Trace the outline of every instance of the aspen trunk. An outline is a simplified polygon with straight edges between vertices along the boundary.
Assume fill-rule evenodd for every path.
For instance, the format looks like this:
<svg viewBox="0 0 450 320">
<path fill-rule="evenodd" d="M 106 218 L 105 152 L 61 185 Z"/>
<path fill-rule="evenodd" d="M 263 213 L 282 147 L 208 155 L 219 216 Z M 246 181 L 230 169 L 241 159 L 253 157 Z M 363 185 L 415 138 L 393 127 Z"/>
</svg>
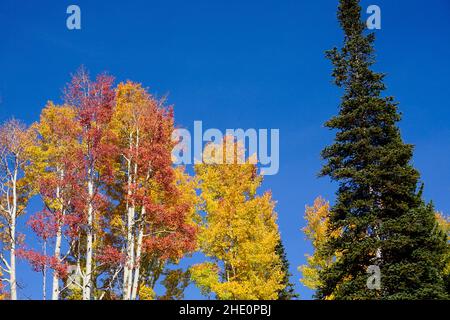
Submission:
<svg viewBox="0 0 450 320">
<path fill-rule="evenodd" d="M 16 271 L 16 228 L 17 206 L 17 183 L 16 185 L 17 177 L 17 168 L 14 173 L 14 177 L 12 183 L 12 192 L 13 194 L 11 216 L 11 228 L 10 226 L 11 234 L 11 238 L 10 243 L 11 247 L 10 252 L 10 290 L 11 300 L 17 300 L 17 294 Z"/>
<path fill-rule="evenodd" d="M 130 206 L 128 210 L 127 219 L 127 239 L 126 260 L 124 270 L 126 277 L 124 280 L 124 291 L 123 300 L 130 300 L 131 290 L 132 276 L 134 257 L 134 236 L 133 232 L 134 226 L 134 218 L 135 210 L 134 206 Z"/>
<path fill-rule="evenodd" d="M 87 219 L 88 221 L 88 225 L 86 251 L 86 264 L 85 273 L 83 281 L 83 300 L 91 300 L 92 268 L 93 246 L 93 207 L 92 203 L 93 199 L 93 182 L 91 176 L 91 172 L 88 173 L 90 177 L 88 183 L 88 194 L 89 198 Z"/>
<path fill-rule="evenodd" d="M 47 283 L 46 285 L 47 279 L 47 265 L 44 265 L 43 270 L 43 284 L 42 282 L 43 288 L 42 286 L 43 292 L 43 298 L 44 302 L 47 298 L 46 291 Z M 46 242 L 44 242 L 43 247 L 43 253 L 45 257 L 47 253 L 47 246 Z"/>
<path fill-rule="evenodd" d="M 142 248 L 143 239 L 144 231 L 144 225 L 142 221 L 139 226 L 139 230 L 137 244 L 135 262 L 135 266 L 133 282 L 132 289 L 131 298 L 132 300 L 136 300 L 137 296 L 137 290 L 139 285 L 140 275 L 140 271 Z M 144 218 L 145 214 L 145 208 L 143 205 L 141 212 L 141 220 Z"/>
<path fill-rule="evenodd" d="M 132 205 L 130 205 L 130 202 L 132 194 L 131 187 L 132 183 L 131 168 L 131 161 L 132 145 L 133 135 L 131 132 L 129 135 L 129 153 L 127 161 L 127 179 L 128 177 L 127 186 L 126 213 L 127 219 L 127 235 L 125 255 L 126 255 L 124 268 L 123 273 L 123 300 L 127 300 L 128 294 L 128 280 L 131 275 L 129 256 L 130 258 L 130 251 L 129 249 L 131 236 L 130 223 L 130 212 Z"/>
<path fill-rule="evenodd" d="M 17 294 L 16 273 L 16 246 L 15 242 L 16 242 L 15 236 L 16 228 L 16 218 L 14 212 L 11 217 L 11 240 L 10 261 L 10 290 L 11 300 L 17 300 Z"/>
<path fill-rule="evenodd" d="M 133 271 L 135 267 L 136 263 L 135 254 L 135 223 L 136 207 L 135 198 L 132 201 L 132 211 L 129 216 L 128 225 L 129 227 L 130 241 L 128 242 L 129 246 L 129 272 L 127 282 L 127 300 L 130 300 L 132 296 L 132 288 L 134 279 L 133 278 Z M 133 171 L 133 184 L 136 185 L 138 172 L 138 166 L 135 161 Z M 137 151 L 139 147 L 139 130 L 137 130 L 136 135 L 136 142 L 135 147 Z"/>
<path fill-rule="evenodd" d="M 55 242 L 54 257 L 58 262 L 60 262 L 62 235 L 62 221 L 58 221 L 58 223 Z M 59 300 L 59 296 L 60 292 L 59 287 L 59 276 L 55 269 L 53 272 L 52 285 L 52 300 Z M 60 186 L 57 186 L 56 193 L 56 197 L 58 201 L 61 201 L 61 210 L 62 214 L 61 218 L 65 217 L 64 216 L 64 206 L 63 201 L 61 198 L 61 193 Z M 64 177 L 64 172 L 61 172 L 61 182 Z"/>
<path fill-rule="evenodd" d="M 135 200 L 136 199 L 132 198 L 128 208 L 127 217 L 127 244 L 126 261 L 124 271 L 124 287 L 123 300 L 130 300 L 132 295 L 133 277 L 133 272 L 135 264 L 135 222 L 136 206 Z M 133 167 L 131 161 L 132 157 L 130 153 L 130 159 L 128 163 L 128 197 L 133 196 L 130 186 L 133 184 L 135 185 L 137 181 L 138 167 L 137 163 L 135 161 Z M 138 150 L 139 146 L 139 130 L 136 130 L 136 139 L 134 145 L 135 150 Z M 132 134 L 130 134 L 130 151 L 132 151 Z M 128 198 L 127 203 L 130 201 Z"/>
<path fill-rule="evenodd" d="M 55 247 L 54 256 L 57 260 L 58 261 L 60 261 L 61 244 L 62 236 L 62 227 L 60 222 L 58 226 L 55 243 Z M 53 271 L 52 288 L 52 300 L 59 300 L 59 292 L 60 294 L 59 285 L 59 278 L 58 274 L 55 269 L 55 271 Z"/>
</svg>

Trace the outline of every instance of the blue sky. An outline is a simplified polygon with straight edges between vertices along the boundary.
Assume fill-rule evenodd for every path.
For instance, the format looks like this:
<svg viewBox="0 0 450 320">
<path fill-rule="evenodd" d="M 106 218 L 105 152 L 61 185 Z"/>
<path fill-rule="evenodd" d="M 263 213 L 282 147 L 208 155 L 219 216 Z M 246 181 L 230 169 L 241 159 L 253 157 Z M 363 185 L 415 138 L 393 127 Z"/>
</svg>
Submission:
<svg viewBox="0 0 450 320">
<path fill-rule="evenodd" d="M 291 263 L 292 279 L 303 299 L 310 299 L 312 292 L 299 284 L 297 266 L 305 262 L 304 254 L 312 250 L 300 230 L 304 225 L 303 214 L 305 204 L 311 203 L 320 194 L 333 202 L 336 186 L 326 178 L 316 178 L 322 163 L 319 155 L 322 148 L 333 141 L 333 133 L 323 127 L 323 123 L 337 112 L 340 92 L 331 82 L 331 65 L 324 57 L 323 51 L 343 42 L 336 20 L 336 1 L 276 0 L 227 0 L 89 1 L 85 0 L 29 1 L 2 0 L 0 6 L 0 121 L 15 117 L 29 123 L 37 120 L 41 109 L 48 100 L 60 101 L 61 91 L 70 76 L 82 63 L 94 74 L 107 70 L 121 82 L 128 79 L 142 83 L 158 96 L 168 94 L 169 102 L 175 105 L 176 124 L 192 129 L 194 120 L 202 120 L 204 128 L 280 128 L 280 173 L 265 178 L 264 189 L 271 189 L 277 204 L 281 234 Z M 443 0 L 420 1 L 416 0 L 363 0 L 363 8 L 375 3 L 382 9 L 382 29 L 378 31 L 376 45 L 378 61 L 374 69 L 387 73 L 387 94 L 396 96 L 403 114 L 401 128 L 404 140 L 415 145 L 414 165 L 421 171 L 426 200 L 433 200 L 438 210 L 450 213 L 450 110 L 448 77 L 450 69 L 450 2 Z M 20 293 L 20 298 L 41 298 L 40 277 L 21 262 L 19 280 L 24 286 Z M 81 7 L 82 30 L 69 31 L 66 27 L 66 7 L 75 3 Z M 186 298 L 200 298 L 198 291 L 191 286 L 187 291 Z M 39 209 L 39 201 L 32 201 L 28 213 Z"/>
</svg>

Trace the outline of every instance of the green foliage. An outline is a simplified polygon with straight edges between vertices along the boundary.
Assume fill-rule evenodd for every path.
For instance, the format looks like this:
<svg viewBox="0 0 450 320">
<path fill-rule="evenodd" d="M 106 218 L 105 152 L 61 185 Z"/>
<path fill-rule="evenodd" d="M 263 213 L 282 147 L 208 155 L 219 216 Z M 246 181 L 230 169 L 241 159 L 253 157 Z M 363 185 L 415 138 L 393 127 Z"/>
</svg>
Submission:
<svg viewBox="0 0 450 320">
<path fill-rule="evenodd" d="M 344 47 L 339 51 L 336 47 L 326 53 L 334 65 L 333 75 L 338 86 L 344 89 L 339 114 L 328 121 L 326 126 L 337 131 L 334 144 L 324 149 L 322 155 L 326 162 L 321 173 L 340 183 L 336 203 L 332 209 L 330 217 L 330 230 L 343 230 L 339 237 L 331 238 L 324 249 L 329 255 L 340 251 L 343 256 L 320 274 L 321 285 L 317 293 L 317 298 L 324 298 L 333 293 L 336 299 L 438 299 L 447 297 L 444 290 L 442 257 L 446 249 L 445 241 L 432 235 L 435 219 L 433 207 L 424 203 L 417 189 L 419 174 L 410 164 L 414 147 L 403 142 L 396 123 L 401 119 L 393 98 L 380 96 L 385 87 L 383 81 L 384 75 L 370 70 L 374 62 L 374 34 L 364 35 L 364 24 L 360 18 L 359 0 L 340 0 L 338 17 L 345 36 Z M 367 268 L 370 264 L 379 266 L 382 274 L 382 290 L 368 290 L 367 285 Z"/>
<path fill-rule="evenodd" d="M 295 293 L 295 288 L 293 284 L 290 280 L 290 276 L 292 276 L 289 270 L 289 262 L 287 258 L 284 245 L 283 245 L 281 238 L 276 247 L 276 252 L 280 259 L 281 265 L 281 270 L 283 274 L 283 278 L 281 283 L 284 287 L 278 291 L 278 300 L 294 300 L 299 298 L 299 294 Z"/>
</svg>

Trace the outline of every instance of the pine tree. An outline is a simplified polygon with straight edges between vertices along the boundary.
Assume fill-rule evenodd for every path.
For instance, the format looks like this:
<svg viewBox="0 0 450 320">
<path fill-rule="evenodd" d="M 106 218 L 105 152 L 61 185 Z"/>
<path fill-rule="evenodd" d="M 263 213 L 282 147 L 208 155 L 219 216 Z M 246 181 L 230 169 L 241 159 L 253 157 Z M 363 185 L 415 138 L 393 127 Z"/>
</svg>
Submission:
<svg viewBox="0 0 450 320">
<path fill-rule="evenodd" d="M 295 288 L 293 284 L 290 280 L 290 276 L 292 275 L 289 270 L 289 262 L 287 258 L 284 245 L 283 245 L 281 238 L 276 247 L 275 250 L 280 259 L 281 265 L 281 270 L 283 273 L 283 277 L 282 282 L 283 288 L 278 291 L 278 300 L 293 300 L 299 298 L 299 294 L 295 293 Z"/>
<path fill-rule="evenodd" d="M 340 236 L 329 240 L 325 250 L 330 253 L 341 252 L 343 256 L 321 273 L 321 285 L 317 293 L 319 299 L 333 294 L 336 299 L 427 299 L 446 298 L 443 280 L 443 255 L 446 249 L 445 238 L 432 236 L 432 231 L 436 220 L 432 205 L 426 205 L 422 199 L 421 190 L 417 190 L 419 174 L 410 163 L 414 147 L 403 142 L 397 124 L 401 117 L 393 97 L 383 97 L 381 93 L 385 90 L 384 75 L 373 71 L 371 66 L 375 63 L 373 34 L 365 34 L 365 24 L 361 21 L 359 0 L 340 0 L 338 18 L 345 35 L 344 47 L 340 50 L 334 48 L 326 53 L 334 65 L 335 84 L 345 91 L 341 102 L 339 114 L 327 122 L 326 126 L 337 131 L 334 144 L 324 149 L 322 155 L 326 162 L 320 174 L 330 176 L 332 180 L 339 182 L 336 203 L 331 211 L 329 232 L 340 229 Z M 367 268 L 372 265 L 379 266 L 381 273 L 381 290 L 369 290 L 367 286 L 368 277 Z"/>
</svg>

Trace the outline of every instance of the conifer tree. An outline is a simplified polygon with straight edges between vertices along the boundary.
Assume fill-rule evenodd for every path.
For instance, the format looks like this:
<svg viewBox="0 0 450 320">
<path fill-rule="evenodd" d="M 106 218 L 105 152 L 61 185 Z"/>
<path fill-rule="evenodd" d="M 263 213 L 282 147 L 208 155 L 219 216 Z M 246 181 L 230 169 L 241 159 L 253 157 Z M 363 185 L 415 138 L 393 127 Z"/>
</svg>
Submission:
<svg viewBox="0 0 450 320">
<path fill-rule="evenodd" d="M 280 239 L 275 249 L 278 256 L 279 256 L 281 264 L 281 268 L 283 275 L 282 283 L 283 288 L 279 290 L 278 295 L 278 300 L 293 300 L 299 298 L 299 294 L 295 293 L 295 289 L 294 285 L 290 280 L 290 276 L 292 275 L 289 270 L 289 262 L 286 255 L 285 248 L 282 241 Z"/>
<path fill-rule="evenodd" d="M 326 53 L 334 65 L 333 75 L 337 86 L 344 89 L 339 114 L 327 122 L 326 126 L 337 131 L 334 144 L 324 149 L 322 155 L 326 162 L 321 173 L 330 176 L 332 180 L 339 182 L 336 203 L 331 210 L 329 231 L 341 230 L 340 237 L 330 238 L 325 250 L 330 253 L 341 252 L 342 257 L 320 273 L 321 285 L 317 293 L 317 298 L 324 298 L 333 293 L 336 299 L 439 299 L 446 298 L 443 279 L 443 255 L 447 249 L 444 237 L 433 236 L 432 231 L 436 220 L 432 205 L 425 204 L 418 189 L 419 173 L 411 164 L 413 146 L 403 142 L 397 125 L 400 115 L 394 98 L 381 96 L 385 88 L 383 74 L 372 71 L 372 67 L 375 62 L 374 49 L 374 35 L 365 33 L 365 24 L 361 21 L 359 0 L 340 0 L 338 18 L 345 35 L 344 47 L 340 50 L 334 48 Z M 381 273 L 381 289 L 368 289 L 367 282 L 369 275 L 366 269 L 372 265 L 379 266 Z"/>
</svg>

